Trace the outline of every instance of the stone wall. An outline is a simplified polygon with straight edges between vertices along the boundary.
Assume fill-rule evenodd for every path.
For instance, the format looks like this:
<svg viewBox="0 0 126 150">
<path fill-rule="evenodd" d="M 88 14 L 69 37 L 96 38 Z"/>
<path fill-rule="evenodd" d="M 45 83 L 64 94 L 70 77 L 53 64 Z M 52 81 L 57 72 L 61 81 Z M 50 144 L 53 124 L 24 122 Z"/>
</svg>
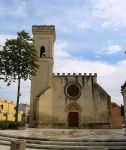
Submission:
<svg viewBox="0 0 126 150">
<path fill-rule="evenodd" d="M 55 26 L 33 26 L 32 28 L 34 43 L 37 53 L 37 62 L 36 62 L 39 66 L 38 70 L 37 71 L 35 76 L 32 76 L 31 89 L 30 107 L 30 122 L 36 122 L 37 120 L 36 116 L 37 106 L 38 105 L 37 103 L 38 97 L 40 97 L 44 91 L 52 86 L 52 81 L 53 63 L 54 63 L 53 60 L 54 42 L 55 40 Z M 40 57 L 41 46 L 42 47 L 44 47 L 45 51 L 45 57 Z"/>
<path fill-rule="evenodd" d="M 74 124 L 77 128 L 110 128 L 111 122 L 111 117 L 110 97 L 104 90 L 97 82 L 97 74 L 83 74 L 79 73 L 78 75 L 74 73 L 72 75 L 69 73 L 65 75 L 64 73 L 60 75 L 61 74 L 52 74 L 53 70 L 53 61 L 54 43 L 56 35 L 55 34 L 55 26 L 49 26 L 43 25 L 45 26 L 33 26 L 32 28 L 35 47 L 37 51 L 37 63 L 39 64 L 39 68 L 37 71 L 36 76 L 32 76 L 31 90 L 30 113 L 30 118 L 31 122 L 34 121 L 37 127 L 42 127 L 50 128 L 54 127 L 63 128 L 67 128 Z M 74 122 L 72 125 L 72 121 Z M 72 117 L 73 114 L 73 119 Z"/>
<path fill-rule="evenodd" d="M 74 75 L 66 74 L 68 75 L 62 74 L 58 74 L 53 76 L 53 110 L 53 124 L 56 126 L 60 125 L 60 126 L 64 127 L 68 127 L 68 117 L 69 111 L 74 111 L 72 110 L 68 110 L 67 108 L 70 104 L 73 105 L 73 104 L 80 108 L 73 110 L 78 112 L 79 116 L 79 127 L 82 128 L 110 128 L 111 122 L 111 114 L 110 116 L 111 110 L 110 101 L 110 97 L 97 83 L 97 76 L 95 73 L 94 75 L 90 74 L 89 75 L 85 74 L 84 75 L 78 74 L 79 75 L 73 74 Z M 80 85 L 81 94 L 79 98 L 75 99 L 71 99 L 66 95 L 65 90 L 66 85 L 70 83 L 76 83 Z"/>
</svg>

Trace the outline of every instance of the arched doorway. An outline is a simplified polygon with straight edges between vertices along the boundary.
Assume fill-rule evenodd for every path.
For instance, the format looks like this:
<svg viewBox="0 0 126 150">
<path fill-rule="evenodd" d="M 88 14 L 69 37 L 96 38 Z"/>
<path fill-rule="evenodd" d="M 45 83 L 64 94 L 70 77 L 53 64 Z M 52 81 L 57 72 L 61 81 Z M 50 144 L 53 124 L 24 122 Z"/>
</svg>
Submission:
<svg viewBox="0 0 126 150">
<path fill-rule="evenodd" d="M 79 127 L 80 126 L 81 116 L 81 109 L 79 105 L 80 104 L 78 104 L 74 102 L 70 103 L 66 108 L 67 114 L 67 126 L 70 127 Z"/>
<path fill-rule="evenodd" d="M 69 112 L 69 122 L 68 120 L 69 124 L 69 127 L 78 127 L 79 125 L 79 121 L 78 112 Z"/>
</svg>

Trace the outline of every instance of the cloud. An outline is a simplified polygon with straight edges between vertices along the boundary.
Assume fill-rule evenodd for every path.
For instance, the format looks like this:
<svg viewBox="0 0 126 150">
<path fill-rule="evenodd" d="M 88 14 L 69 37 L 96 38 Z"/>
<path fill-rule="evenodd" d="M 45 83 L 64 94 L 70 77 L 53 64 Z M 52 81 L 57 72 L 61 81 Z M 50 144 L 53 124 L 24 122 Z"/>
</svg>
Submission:
<svg viewBox="0 0 126 150">
<path fill-rule="evenodd" d="M 110 21 L 103 21 L 102 26 L 102 28 L 107 29 L 110 27 L 108 26 L 112 26 L 111 25 Z"/>
<path fill-rule="evenodd" d="M 67 51 L 68 47 L 69 49 L 69 44 L 65 42 L 57 42 L 55 45 L 54 59 L 55 58 L 60 58 L 69 57 L 70 56 L 68 52 Z"/>
<path fill-rule="evenodd" d="M 126 1 L 124 0 L 120 1 L 122 0 L 93 0 L 93 5 L 94 3 L 93 10 L 93 14 L 95 18 L 96 16 L 96 18 L 101 20 L 101 26 L 104 28 L 108 28 L 113 27 L 115 28 L 126 27 Z"/>
<path fill-rule="evenodd" d="M 15 16 L 19 17 L 23 17 L 27 16 L 26 4 L 27 3 L 23 2 L 19 5 L 16 4 L 16 8 L 14 12 L 12 12 L 12 15 Z"/>
<path fill-rule="evenodd" d="M 104 76 L 104 78 L 100 76 L 99 77 L 99 82 L 108 92 L 112 98 L 112 101 L 114 101 L 118 103 L 118 104 L 122 103 L 123 105 L 123 98 L 121 94 L 121 87 L 124 83 L 126 80 L 125 73 L 126 75 L 126 68 L 125 70 L 126 64 L 126 60 L 118 62 L 115 66 L 116 67 L 115 71 L 114 71 L 109 74 Z"/>
<path fill-rule="evenodd" d="M 106 46 L 105 46 L 100 50 L 95 53 L 102 55 L 106 54 L 107 55 L 115 54 L 123 50 L 122 46 L 118 44 L 114 43 L 113 43 L 110 41 L 109 41 Z"/>
<path fill-rule="evenodd" d="M 114 65 L 101 61 L 93 61 L 78 59 L 74 57 L 70 56 L 70 53 L 68 58 L 63 58 L 61 59 L 57 57 L 55 60 L 54 66 L 54 72 L 67 73 L 87 73 L 97 73 L 98 75 L 98 82 L 108 93 L 111 96 L 112 100 L 113 101 L 119 104 L 123 104 L 122 96 L 120 92 L 121 88 L 121 87 L 125 81 L 126 80 L 125 76 L 126 72 L 125 65 L 126 67 L 126 61 L 121 61 Z"/>
<path fill-rule="evenodd" d="M 83 22 L 79 22 L 77 26 L 78 28 L 83 29 L 88 29 L 92 26 L 90 24 L 85 21 L 81 21 Z"/>
<path fill-rule="evenodd" d="M 116 53 L 121 51 L 122 49 L 120 45 L 116 44 L 115 45 L 113 44 L 114 45 L 110 45 L 108 46 L 108 50 L 107 54 L 111 54 Z"/>
<path fill-rule="evenodd" d="M 68 58 L 60 59 L 56 59 L 55 66 L 55 70 L 56 72 L 60 72 L 73 73 L 73 72 L 78 73 L 91 73 L 91 72 L 93 73 L 98 72 L 100 76 L 104 76 L 111 73 L 111 72 L 115 71 L 116 68 L 112 65 L 108 64 L 104 62 L 98 61 L 92 61 L 77 59 L 74 57 L 70 57 Z"/>
<path fill-rule="evenodd" d="M 0 3 L 1 4 L 0 7 L 0 16 L 4 16 L 5 18 L 5 16 L 10 17 L 18 17 L 19 18 L 28 16 L 27 15 L 27 10 L 26 3 L 24 2 L 20 2 L 20 3 L 17 1 L 11 1 L 13 2 L 9 5 L 8 5 L 5 3 Z"/>
<path fill-rule="evenodd" d="M 35 17 L 33 18 L 39 18 L 39 24 L 41 20 L 43 22 L 46 24 L 50 24 L 54 23 L 59 31 L 67 33 L 73 33 L 74 30 L 74 32 L 78 29 L 85 30 L 90 28 L 90 24 L 92 19 L 89 18 L 90 13 L 88 10 L 88 4 L 85 0 L 85 2 L 80 1 L 73 1 L 71 0 L 66 2 L 62 1 L 56 1 L 55 4 L 51 2 L 49 4 L 47 1 L 43 2 L 43 6 L 47 7 L 47 9 L 42 9 L 42 7 L 41 5 L 35 6 L 38 8 L 33 11 L 34 12 L 33 16 Z M 40 3 L 38 1 L 34 3 L 38 3 L 36 4 Z M 72 2 L 72 6 L 71 4 Z M 61 9 L 62 8 L 64 9 Z"/>
<path fill-rule="evenodd" d="M 7 38 L 8 39 L 16 38 L 16 36 L 10 35 L 1 35 L 0 33 L 0 45 L 2 45 L 3 46 Z"/>
</svg>

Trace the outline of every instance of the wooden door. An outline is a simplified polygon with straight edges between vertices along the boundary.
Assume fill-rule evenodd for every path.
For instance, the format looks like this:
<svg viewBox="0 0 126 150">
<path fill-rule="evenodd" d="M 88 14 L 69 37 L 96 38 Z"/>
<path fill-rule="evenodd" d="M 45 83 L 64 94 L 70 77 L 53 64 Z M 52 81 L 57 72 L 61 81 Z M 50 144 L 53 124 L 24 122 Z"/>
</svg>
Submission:
<svg viewBox="0 0 126 150">
<path fill-rule="evenodd" d="M 70 112 L 69 115 L 69 127 L 78 127 L 78 123 L 79 125 L 78 120 L 79 122 L 78 117 L 78 112 Z"/>
</svg>

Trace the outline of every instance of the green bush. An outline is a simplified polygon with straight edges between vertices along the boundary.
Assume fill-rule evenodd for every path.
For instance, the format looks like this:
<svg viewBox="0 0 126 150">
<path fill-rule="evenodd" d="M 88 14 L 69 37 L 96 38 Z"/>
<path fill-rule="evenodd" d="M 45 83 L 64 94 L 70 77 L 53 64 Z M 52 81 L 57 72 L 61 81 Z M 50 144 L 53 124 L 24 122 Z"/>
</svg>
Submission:
<svg viewBox="0 0 126 150">
<path fill-rule="evenodd" d="M 9 123 L 6 121 L 0 121 L 0 128 L 3 129 L 7 129 L 9 127 Z"/>
<path fill-rule="evenodd" d="M 17 129 L 18 127 L 22 127 L 23 126 L 21 122 L 15 123 L 17 122 L 11 121 L 0 121 L 0 129 Z"/>
<path fill-rule="evenodd" d="M 9 122 L 9 124 L 8 128 L 10 129 L 14 129 L 18 127 L 17 123 L 15 122 Z"/>
</svg>

